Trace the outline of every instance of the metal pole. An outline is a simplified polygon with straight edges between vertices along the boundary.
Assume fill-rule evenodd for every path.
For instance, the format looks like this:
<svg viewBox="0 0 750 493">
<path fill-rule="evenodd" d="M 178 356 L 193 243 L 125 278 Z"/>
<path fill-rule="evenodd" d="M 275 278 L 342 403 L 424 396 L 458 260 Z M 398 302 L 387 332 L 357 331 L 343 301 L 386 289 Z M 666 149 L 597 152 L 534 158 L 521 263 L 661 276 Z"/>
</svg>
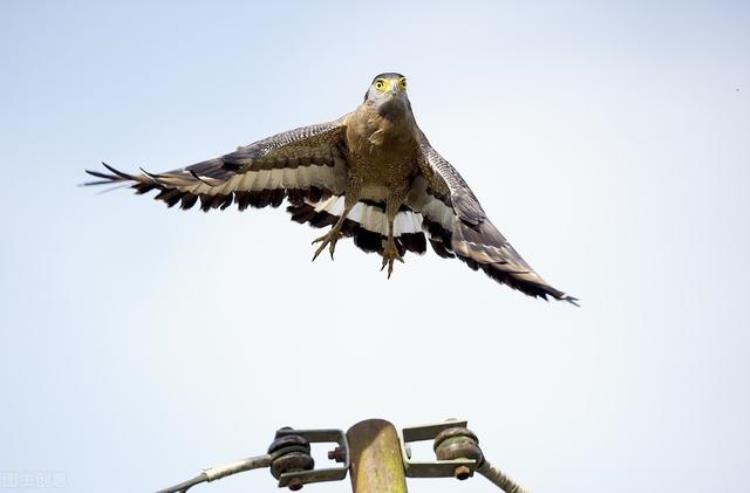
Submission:
<svg viewBox="0 0 750 493">
<path fill-rule="evenodd" d="M 395 427 L 388 421 L 377 419 L 369 419 L 356 424 L 347 431 L 347 438 L 350 446 L 351 462 L 350 469 L 353 493 L 407 493 L 404 464 L 402 459 L 400 442 Z"/>
</svg>

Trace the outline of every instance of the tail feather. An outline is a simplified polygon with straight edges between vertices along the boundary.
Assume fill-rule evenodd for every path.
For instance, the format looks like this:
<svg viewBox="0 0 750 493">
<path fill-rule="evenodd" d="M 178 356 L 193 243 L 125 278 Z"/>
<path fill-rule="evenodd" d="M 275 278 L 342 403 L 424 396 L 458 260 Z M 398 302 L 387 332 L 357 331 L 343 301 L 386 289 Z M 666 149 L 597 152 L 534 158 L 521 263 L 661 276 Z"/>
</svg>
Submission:
<svg viewBox="0 0 750 493">
<path fill-rule="evenodd" d="M 384 245 L 388 235 L 388 224 L 384 203 L 364 201 L 357 203 L 351 210 L 344 222 L 342 232 L 345 236 L 353 237 L 355 245 L 365 252 L 373 252 L 382 253 Z M 335 224 L 343 212 L 345 199 L 343 195 L 335 195 L 317 202 L 309 200 L 289 206 L 287 210 L 292 216 L 292 220 L 301 223 L 307 223 L 314 227 L 320 228 Z M 408 251 L 420 254 L 426 252 L 426 240 L 421 225 L 421 215 L 407 208 L 403 208 L 398 214 L 394 222 L 394 234 L 396 245 L 402 256 Z"/>
</svg>

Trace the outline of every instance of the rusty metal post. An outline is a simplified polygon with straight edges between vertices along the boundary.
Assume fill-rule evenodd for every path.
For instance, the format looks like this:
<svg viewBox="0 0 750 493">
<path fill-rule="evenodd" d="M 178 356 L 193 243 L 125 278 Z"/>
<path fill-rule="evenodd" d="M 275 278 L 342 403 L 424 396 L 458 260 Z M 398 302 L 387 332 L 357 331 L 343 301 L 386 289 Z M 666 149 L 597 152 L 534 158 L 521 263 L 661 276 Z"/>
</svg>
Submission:
<svg viewBox="0 0 750 493">
<path fill-rule="evenodd" d="M 369 419 L 356 424 L 347 431 L 347 438 L 350 446 L 351 462 L 350 471 L 353 493 L 407 493 L 404 466 L 401 451 L 401 446 L 396 429 L 390 422 L 378 419 Z"/>
</svg>

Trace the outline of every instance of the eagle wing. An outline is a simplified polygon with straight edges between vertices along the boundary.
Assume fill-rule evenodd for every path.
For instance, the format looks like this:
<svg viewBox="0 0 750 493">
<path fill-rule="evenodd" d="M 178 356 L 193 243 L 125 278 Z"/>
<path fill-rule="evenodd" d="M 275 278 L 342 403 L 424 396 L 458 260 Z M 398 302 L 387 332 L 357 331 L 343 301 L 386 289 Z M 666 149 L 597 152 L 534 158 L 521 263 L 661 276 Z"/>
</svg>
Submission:
<svg viewBox="0 0 750 493">
<path fill-rule="evenodd" d="M 104 163 L 107 172 L 86 170 L 88 174 L 98 178 L 83 185 L 97 185 L 129 182 L 139 195 L 158 189 L 155 199 L 163 201 L 170 207 L 179 203 L 182 209 L 190 209 L 199 201 L 204 212 L 214 208 L 224 209 L 236 202 L 240 210 L 249 207 L 278 207 L 286 197 L 293 205 L 308 201 L 317 202 L 334 194 L 344 194 L 346 185 L 346 164 L 344 136 L 347 115 L 334 121 L 302 127 L 281 133 L 239 148 L 234 152 L 168 172 L 154 174 L 142 170 L 137 174 L 124 173 Z"/>
<path fill-rule="evenodd" d="M 490 221 L 476 197 L 459 173 L 431 145 L 420 129 L 418 133 L 419 153 L 419 173 L 407 198 L 407 205 L 423 217 L 422 225 L 435 252 L 443 258 L 458 257 L 474 270 L 480 269 L 495 280 L 534 297 L 541 297 L 545 299 L 549 296 L 576 304 L 576 299 L 553 287 L 534 271 Z"/>
<path fill-rule="evenodd" d="M 303 127 L 281 133 L 240 148 L 229 154 L 171 171 L 155 174 L 144 171 L 135 174 L 125 173 L 104 163 L 105 171 L 86 171 L 97 179 L 83 185 L 128 184 L 140 195 L 156 189 L 157 193 L 154 198 L 172 207 L 178 204 L 183 209 L 189 209 L 198 203 L 205 212 L 217 208 L 224 209 L 236 203 L 240 211 L 250 207 L 279 207 L 286 199 L 290 204 L 287 208 L 293 221 L 317 228 L 327 227 L 336 223 L 343 211 L 348 177 L 348 152 L 346 148 L 345 133 L 348 114 L 334 121 Z M 365 252 L 382 252 L 388 225 L 384 203 L 359 201 L 344 221 L 342 232 L 345 236 L 352 237 L 355 245 Z M 422 253 L 427 249 L 419 215 L 404 209 L 396 218 L 396 242 L 401 253 L 408 251 Z"/>
</svg>

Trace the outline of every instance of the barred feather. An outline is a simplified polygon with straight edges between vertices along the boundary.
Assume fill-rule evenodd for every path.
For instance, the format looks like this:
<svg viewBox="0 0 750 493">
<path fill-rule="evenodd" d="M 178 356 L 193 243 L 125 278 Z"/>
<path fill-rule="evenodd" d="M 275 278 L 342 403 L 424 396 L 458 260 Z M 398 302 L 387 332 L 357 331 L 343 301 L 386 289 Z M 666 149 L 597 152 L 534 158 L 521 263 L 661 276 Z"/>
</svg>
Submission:
<svg viewBox="0 0 750 493">
<path fill-rule="evenodd" d="M 346 236 L 354 238 L 355 245 L 365 252 L 373 252 L 382 253 L 385 242 L 388 236 L 387 221 L 384 203 L 369 201 L 360 201 L 354 206 L 345 220 L 341 232 Z M 344 209 L 344 196 L 334 196 L 318 201 L 307 200 L 302 203 L 289 206 L 287 210 L 292 216 L 292 220 L 301 223 L 307 223 L 316 228 L 320 228 L 332 225 L 339 219 Z M 422 216 L 405 207 L 398 212 L 394 222 L 394 235 L 397 247 L 402 255 L 408 251 L 422 255 L 426 250 L 426 241 L 422 228 Z"/>
<path fill-rule="evenodd" d="M 341 192 L 342 175 L 345 175 L 345 160 L 342 150 L 343 118 L 333 122 L 295 129 L 267 138 L 223 156 L 169 172 L 154 174 L 143 170 L 138 174 L 127 174 L 102 162 L 107 172 L 87 170 L 88 174 L 98 179 L 84 184 L 95 185 L 130 182 L 136 193 L 141 194 L 156 190 L 155 199 L 165 202 L 169 208 L 179 204 L 182 209 L 189 209 L 199 203 L 203 211 L 219 208 L 224 210 L 235 202 L 240 210 L 248 208 L 279 207 L 287 197 L 293 203 L 299 203 L 307 199 L 317 201 L 336 192 Z"/>
<path fill-rule="evenodd" d="M 423 215 L 423 227 L 429 236 L 431 247 L 441 257 L 457 257 L 473 270 L 481 270 L 491 278 L 531 296 L 545 299 L 549 296 L 577 305 L 577 299 L 553 287 L 533 270 L 489 220 L 476 197 L 458 172 L 432 148 L 420 130 L 420 176 L 415 181 L 406 202 L 416 211 Z"/>
</svg>

